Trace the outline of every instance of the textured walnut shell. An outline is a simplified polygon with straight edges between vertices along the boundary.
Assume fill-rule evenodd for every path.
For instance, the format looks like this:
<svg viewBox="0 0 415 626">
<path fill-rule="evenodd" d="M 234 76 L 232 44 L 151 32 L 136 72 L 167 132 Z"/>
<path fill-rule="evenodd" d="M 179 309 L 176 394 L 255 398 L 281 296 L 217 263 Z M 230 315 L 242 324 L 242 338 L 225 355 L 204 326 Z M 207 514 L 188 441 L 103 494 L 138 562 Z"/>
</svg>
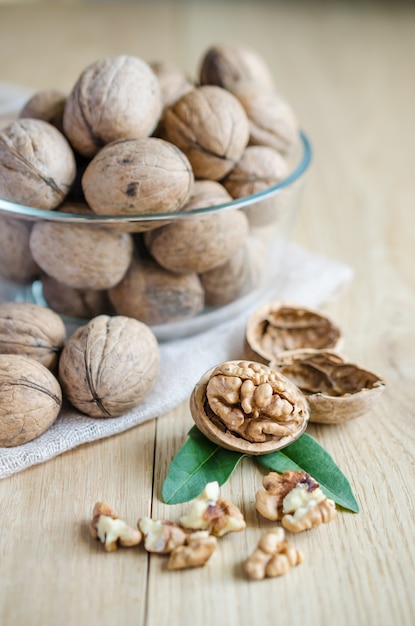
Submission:
<svg viewBox="0 0 415 626">
<path fill-rule="evenodd" d="M 5 218 L 0 216 L 0 276 L 10 281 L 22 284 L 30 283 L 36 278 L 39 272 L 39 268 L 33 259 L 30 251 L 29 244 L 30 235 L 32 224 L 23 220 Z"/>
<path fill-rule="evenodd" d="M 160 83 L 162 104 L 165 107 L 170 105 L 183 95 L 189 91 L 194 87 L 180 67 L 169 61 L 158 60 L 150 63 L 149 65 L 157 77 Z"/>
<path fill-rule="evenodd" d="M 379 376 L 345 360 L 341 355 L 328 351 L 307 349 L 282 352 L 270 363 L 270 367 L 277 370 L 295 383 L 302 391 L 306 397 L 310 408 L 310 422 L 329 424 L 338 424 L 361 416 L 373 409 L 383 392 L 386 384 Z"/>
<path fill-rule="evenodd" d="M 248 83 L 236 85 L 233 93 L 241 103 L 249 119 L 250 137 L 249 144 L 254 145 L 261 145 L 270 147 L 285 155 L 290 154 L 298 143 L 299 129 L 297 118 L 291 106 L 278 94 L 274 91 L 264 90 L 259 90 Z"/>
<path fill-rule="evenodd" d="M 259 359 L 266 363 L 272 361 L 279 353 L 284 351 L 304 348 L 323 349 L 336 349 L 340 346 L 341 336 L 340 329 L 326 316 L 305 307 L 279 302 L 272 302 L 264 305 L 255 311 L 248 320 L 246 328 L 246 353 L 251 358 Z"/>
<path fill-rule="evenodd" d="M 56 208 L 67 195 L 75 178 L 76 169 L 75 158 L 71 148 L 64 136 L 52 125 L 42 120 L 25 118 L 17 120 L 0 132 L 0 197 L 4 199 L 41 209 L 48 210 Z"/>
<path fill-rule="evenodd" d="M 49 89 L 36 92 L 25 104 L 19 114 L 19 118 L 29 118 L 40 119 L 50 123 L 62 132 L 63 115 L 66 99 L 66 94 L 56 89 Z"/>
<path fill-rule="evenodd" d="M 132 409 L 144 399 L 155 384 L 158 373 L 159 359 L 158 343 L 152 331 L 145 325 L 137 320 L 122 316 L 112 316 L 101 315 L 94 318 L 87 324 L 77 329 L 67 341 L 59 362 L 59 378 L 63 389 L 70 402 L 80 411 L 94 417 L 105 418 L 118 416 Z"/>
<path fill-rule="evenodd" d="M 62 403 L 62 395 L 60 386 L 54 375 L 44 366 L 36 360 L 22 355 L 10 354 L 0 354 L 0 447 L 10 447 L 20 445 L 32 440 L 39 436 L 53 424 L 59 413 Z"/>
<path fill-rule="evenodd" d="M 282 181 L 288 174 L 288 168 L 286 160 L 279 153 L 273 149 L 265 146 L 251 146 L 246 148 L 240 160 L 222 182 L 225 187 L 233 198 L 240 198 L 263 190 Z"/>
<path fill-rule="evenodd" d="M 190 401 L 191 414 L 197 426 L 208 439 L 228 449 L 255 455 L 263 454 L 283 448 L 299 437 L 305 430 L 309 417 L 309 411 L 306 399 L 297 387 L 287 378 L 263 364 L 246 361 L 229 361 L 211 369 L 204 374 L 193 390 Z"/>
<path fill-rule="evenodd" d="M 179 147 L 187 156 L 192 166 L 196 178 L 219 180 L 229 172 L 240 158 L 249 140 L 249 126 L 246 114 L 238 99 L 229 92 L 217 86 L 206 85 L 196 88 L 180 97 L 174 104 L 165 109 L 162 120 L 163 132 L 166 139 Z"/>
<path fill-rule="evenodd" d="M 200 80 L 201 84 L 217 85 L 226 89 L 232 90 L 237 85 L 242 82 L 247 82 L 255 86 L 256 89 L 272 89 L 274 83 L 272 75 L 266 62 L 258 52 L 246 46 L 231 44 L 214 45 L 206 51 L 201 61 L 200 74 Z"/>
<path fill-rule="evenodd" d="M 57 363 L 66 338 L 66 331 L 64 323 L 58 315 L 48 308 L 25 302 L 8 302 L 0 304 L 0 354 L 20 354 L 35 359 L 50 369 L 54 369 Z"/>
<path fill-rule="evenodd" d="M 130 139 L 114 142 L 102 149 L 87 167 L 82 178 L 82 186 L 88 204 L 96 214 L 118 214 L 123 215 L 172 212 L 180 210 L 189 197 L 192 190 L 194 178 L 192 169 L 186 156 L 175 146 L 159 138 L 151 137 L 147 138 Z"/>
<path fill-rule="evenodd" d="M 119 315 L 124 315 L 138 319 L 147 324 L 154 325 L 174 322 L 193 317 L 202 310 L 204 303 L 204 293 L 200 280 L 196 274 L 179 274 L 173 273 L 161 267 L 151 259 L 136 260 L 134 260 L 122 281 L 108 292 L 112 304 Z"/>
<path fill-rule="evenodd" d="M 173 272 L 182 273 L 202 273 L 220 265 L 227 261 L 238 249 L 244 245 L 248 235 L 248 220 L 243 212 L 235 210 L 230 210 L 203 216 L 191 216 L 187 219 L 180 220 L 149 232 L 145 236 L 145 243 L 151 254 L 161 266 Z"/>
<path fill-rule="evenodd" d="M 99 227 L 87 224 L 80 224 L 49 222 L 37 222 L 33 227 L 30 238 L 30 249 L 33 257 L 38 265 L 46 274 L 67 285 L 79 289 L 90 289 L 103 290 L 108 289 L 120 281 L 127 270 L 132 258 L 133 248 L 133 242 L 130 234 L 110 230 L 104 227 Z"/>
<path fill-rule="evenodd" d="M 101 314 L 111 314 L 112 310 L 106 290 L 84 289 L 77 289 L 64 284 L 45 274 L 41 276 L 42 294 L 49 307 L 59 314 L 69 317 L 85 319 L 89 319 Z"/>
<path fill-rule="evenodd" d="M 76 150 L 84 156 L 92 157 L 105 145 L 115 140 L 130 137 L 142 137 L 150 135 L 156 126 L 162 110 L 161 94 L 159 82 L 151 68 L 145 61 L 133 56 L 119 55 L 98 60 L 83 71 L 68 97 L 64 112 L 63 122 L 64 132 Z"/>
</svg>

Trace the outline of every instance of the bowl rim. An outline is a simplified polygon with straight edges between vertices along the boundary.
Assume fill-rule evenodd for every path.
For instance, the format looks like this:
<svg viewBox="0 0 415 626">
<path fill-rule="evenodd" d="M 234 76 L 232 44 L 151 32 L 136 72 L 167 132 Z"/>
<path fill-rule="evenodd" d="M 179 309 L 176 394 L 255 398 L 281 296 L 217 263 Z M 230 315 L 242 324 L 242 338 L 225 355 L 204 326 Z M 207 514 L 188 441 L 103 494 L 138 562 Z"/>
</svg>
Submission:
<svg viewBox="0 0 415 626">
<path fill-rule="evenodd" d="M 190 218 L 189 216 L 209 214 L 229 210 L 243 208 L 272 197 L 301 178 L 309 167 L 312 157 L 312 150 L 310 141 L 304 131 L 299 131 L 300 146 L 302 150 L 299 160 L 291 172 L 280 182 L 260 191 L 222 204 L 183 211 L 153 214 L 109 215 L 67 213 L 55 210 L 46 210 L 28 206 L 0 198 L 0 216 L 25 220 L 38 220 L 78 224 L 85 223 L 107 225 L 115 224 L 157 222 L 173 221 Z"/>
</svg>

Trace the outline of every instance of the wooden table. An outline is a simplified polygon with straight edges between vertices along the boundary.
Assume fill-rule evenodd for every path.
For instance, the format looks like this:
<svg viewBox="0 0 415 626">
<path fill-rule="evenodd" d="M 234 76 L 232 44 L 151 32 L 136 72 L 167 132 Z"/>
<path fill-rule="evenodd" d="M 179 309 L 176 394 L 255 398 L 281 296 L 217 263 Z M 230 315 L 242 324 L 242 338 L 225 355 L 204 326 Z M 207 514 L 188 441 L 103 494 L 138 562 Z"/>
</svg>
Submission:
<svg viewBox="0 0 415 626">
<path fill-rule="evenodd" d="M 385 377 L 388 387 L 378 408 L 362 418 L 337 427 L 314 427 L 310 431 L 332 455 L 350 480 L 362 510 L 358 515 L 340 512 L 334 522 L 296 537 L 296 545 L 304 551 L 305 562 L 282 578 L 249 583 L 240 565 L 268 524 L 255 514 L 254 494 L 261 482 L 261 472 L 243 461 L 222 492 L 243 509 L 249 528 L 220 540 L 220 550 L 206 568 L 175 573 L 166 572 L 164 558 L 147 556 L 144 550 L 122 550 L 110 555 L 89 538 L 87 526 L 95 500 L 107 501 L 133 524 L 139 516 L 177 517 L 183 508 L 163 506 L 159 491 L 172 457 L 182 443 L 192 420 L 186 403 L 167 415 L 109 439 L 85 446 L 0 481 L 0 623 L 6 626 L 98 625 L 181 624 L 226 626 L 255 624 L 412 626 L 415 622 L 414 526 L 415 314 L 415 204 L 414 181 L 415 157 L 415 10 L 408 5 L 372 3 L 226 3 L 183 2 L 87 5 L 78 4 L 9 6 L 0 7 L 0 78 L 36 89 L 51 87 L 69 89 L 85 65 L 107 54 L 132 53 L 147 59 L 170 58 L 192 73 L 202 52 L 213 42 L 242 41 L 254 47 L 269 61 L 281 92 L 294 106 L 313 143 L 315 156 L 294 238 L 309 249 L 350 264 L 356 272 L 351 287 L 324 308 L 344 330 L 346 355 Z"/>
</svg>

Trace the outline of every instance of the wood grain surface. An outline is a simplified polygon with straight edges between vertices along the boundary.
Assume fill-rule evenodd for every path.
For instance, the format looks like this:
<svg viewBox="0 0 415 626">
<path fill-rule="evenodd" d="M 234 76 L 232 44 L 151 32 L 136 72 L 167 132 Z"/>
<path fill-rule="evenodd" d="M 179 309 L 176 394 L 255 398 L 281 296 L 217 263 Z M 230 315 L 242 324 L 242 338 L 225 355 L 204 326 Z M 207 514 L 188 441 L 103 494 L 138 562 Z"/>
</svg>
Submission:
<svg viewBox="0 0 415 626">
<path fill-rule="evenodd" d="M 69 90 L 83 67 L 105 54 L 132 53 L 148 60 L 169 58 L 194 75 L 200 55 L 210 44 L 225 41 L 246 42 L 267 58 L 280 91 L 291 102 L 313 143 L 314 157 L 294 235 L 296 241 L 311 250 L 350 264 L 355 272 L 351 286 L 323 308 L 344 330 L 346 356 L 383 376 L 388 386 L 379 406 L 368 415 L 339 426 L 314 426 L 309 429 L 329 452 L 349 478 L 362 510 L 356 515 L 340 511 L 335 521 L 295 537 L 295 543 L 304 553 L 304 562 L 281 578 L 249 583 L 240 566 L 268 524 L 255 513 L 254 494 L 261 484 L 261 471 L 245 458 L 222 492 L 244 510 L 248 530 L 222 538 L 219 549 L 206 568 L 181 572 L 167 572 L 164 558 L 149 556 L 142 550 L 121 550 L 109 555 L 89 537 L 87 526 L 95 500 L 106 500 L 133 525 L 140 516 L 177 518 L 184 508 L 161 503 L 161 486 L 171 460 L 192 424 L 187 402 L 170 413 L 118 436 L 87 445 L 0 481 L 0 623 L 5 626 L 100 625 L 146 626 L 183 625 L 239 626 L 289 624 L 293 626 L 411 626 L 415 623 L 414 522 L 415 396 L 415 11 L 413 3 L 273 2 L 222 2 L 164 2 L 124 4 L 5 4 L 0 7 L 0 79 L 37 89 L 53 87 Z"/>
</svg>

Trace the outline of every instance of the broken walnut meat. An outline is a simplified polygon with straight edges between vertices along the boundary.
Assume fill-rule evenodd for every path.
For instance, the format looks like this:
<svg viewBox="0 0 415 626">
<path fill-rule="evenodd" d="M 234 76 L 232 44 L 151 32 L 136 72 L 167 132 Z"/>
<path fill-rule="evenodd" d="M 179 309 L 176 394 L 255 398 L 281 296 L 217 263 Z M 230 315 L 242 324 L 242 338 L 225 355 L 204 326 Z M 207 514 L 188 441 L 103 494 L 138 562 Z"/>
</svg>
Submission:
<svg viewBox="0 0 415 626">
<path fill-rule="evenodd" d="M 261 580 L 267 577 L 274 577 L 283 575 L 288 572 L 291 568 L 299 564 L 303 561 L 303 556 L 301 552 L 285 540 L 284 528 L 278 527 L 267 532 L 261 537 L 255 550 L 244 562 L 244 569 L 250 579 L 255 580 Z"/>
<path fill-rule="evenodd" d="M 106 551 L 111 552 L 117 550 L 118 545 L 129 547 L 137 545 L 142 541 L 142 533 L 136 528 L 129 526 L 126 522 L 119 518 L 116 512 L 104 502 L 97 502 L 94 507 L 92 519 L 89 524 L 89 530 L 93 539 L 97 539 L 103 544 Z"/>
<path fill-rule="evenodd" d="M 263 484 L 265 490 L 258 491 L 256 495 L 256 509 L 264 517 L 273 521 L 281 520 L 283 527 L 292 532 L 300 532 L 304 530 L 308 530 L 321 524 L 330 522 L 337 515 L 334 501 L 326 497 L 322 491 L 319 484 L 304 471 L 287 470 L 281 474 L 271 472 L 263 478 Z"/>
<path fill-rule="evenodd" d="M 301 392 L 290 380 L 263 364 L 247 361 L 228 361 L 206 372 L 194 389 L 190 401 L 191 413 L 196 424 L 206 437 L 228 449 L 255 454 L 263 454 L 284 447 L 299 437 L 305 429 L 308 421 L 309 411 L 306 400 Z"/>
<path fill-rule="evenodd" d="M 144 537 L 144 546 L 147 551 L 162 554 L 169 554 L 180 545 L 184 544 L 186 540 L 187 534 L 179 525 L 168 520 L 160 520 L 152 519 L 148 517 L 139 519 L 138 526 Z"/>
<path fill-rule="evenodd" d="M 187 536 L 185 544 L 178 546 L 171 553 L 167 565 L 167 570 L 177 570 L 204 566 L 212 555 L 216 548 L 217 542 L 216 537 L 210 535 L 208 531 L 198 531 Z"/>
<path fill-rule="evenodd" d="M 181 526 L 188 529 L 197 530 L 208 530 L 210 534 L 220 537 L 230 532 L 239 531 L 245 529 L 246 525 L 243 515 L 237 506 L 220 496 L 219 485 L 217 481 L 207 483 L 201 494 L 191 502 L 187 514 L 181 517 L 180 522 Z"/>
</svg>

